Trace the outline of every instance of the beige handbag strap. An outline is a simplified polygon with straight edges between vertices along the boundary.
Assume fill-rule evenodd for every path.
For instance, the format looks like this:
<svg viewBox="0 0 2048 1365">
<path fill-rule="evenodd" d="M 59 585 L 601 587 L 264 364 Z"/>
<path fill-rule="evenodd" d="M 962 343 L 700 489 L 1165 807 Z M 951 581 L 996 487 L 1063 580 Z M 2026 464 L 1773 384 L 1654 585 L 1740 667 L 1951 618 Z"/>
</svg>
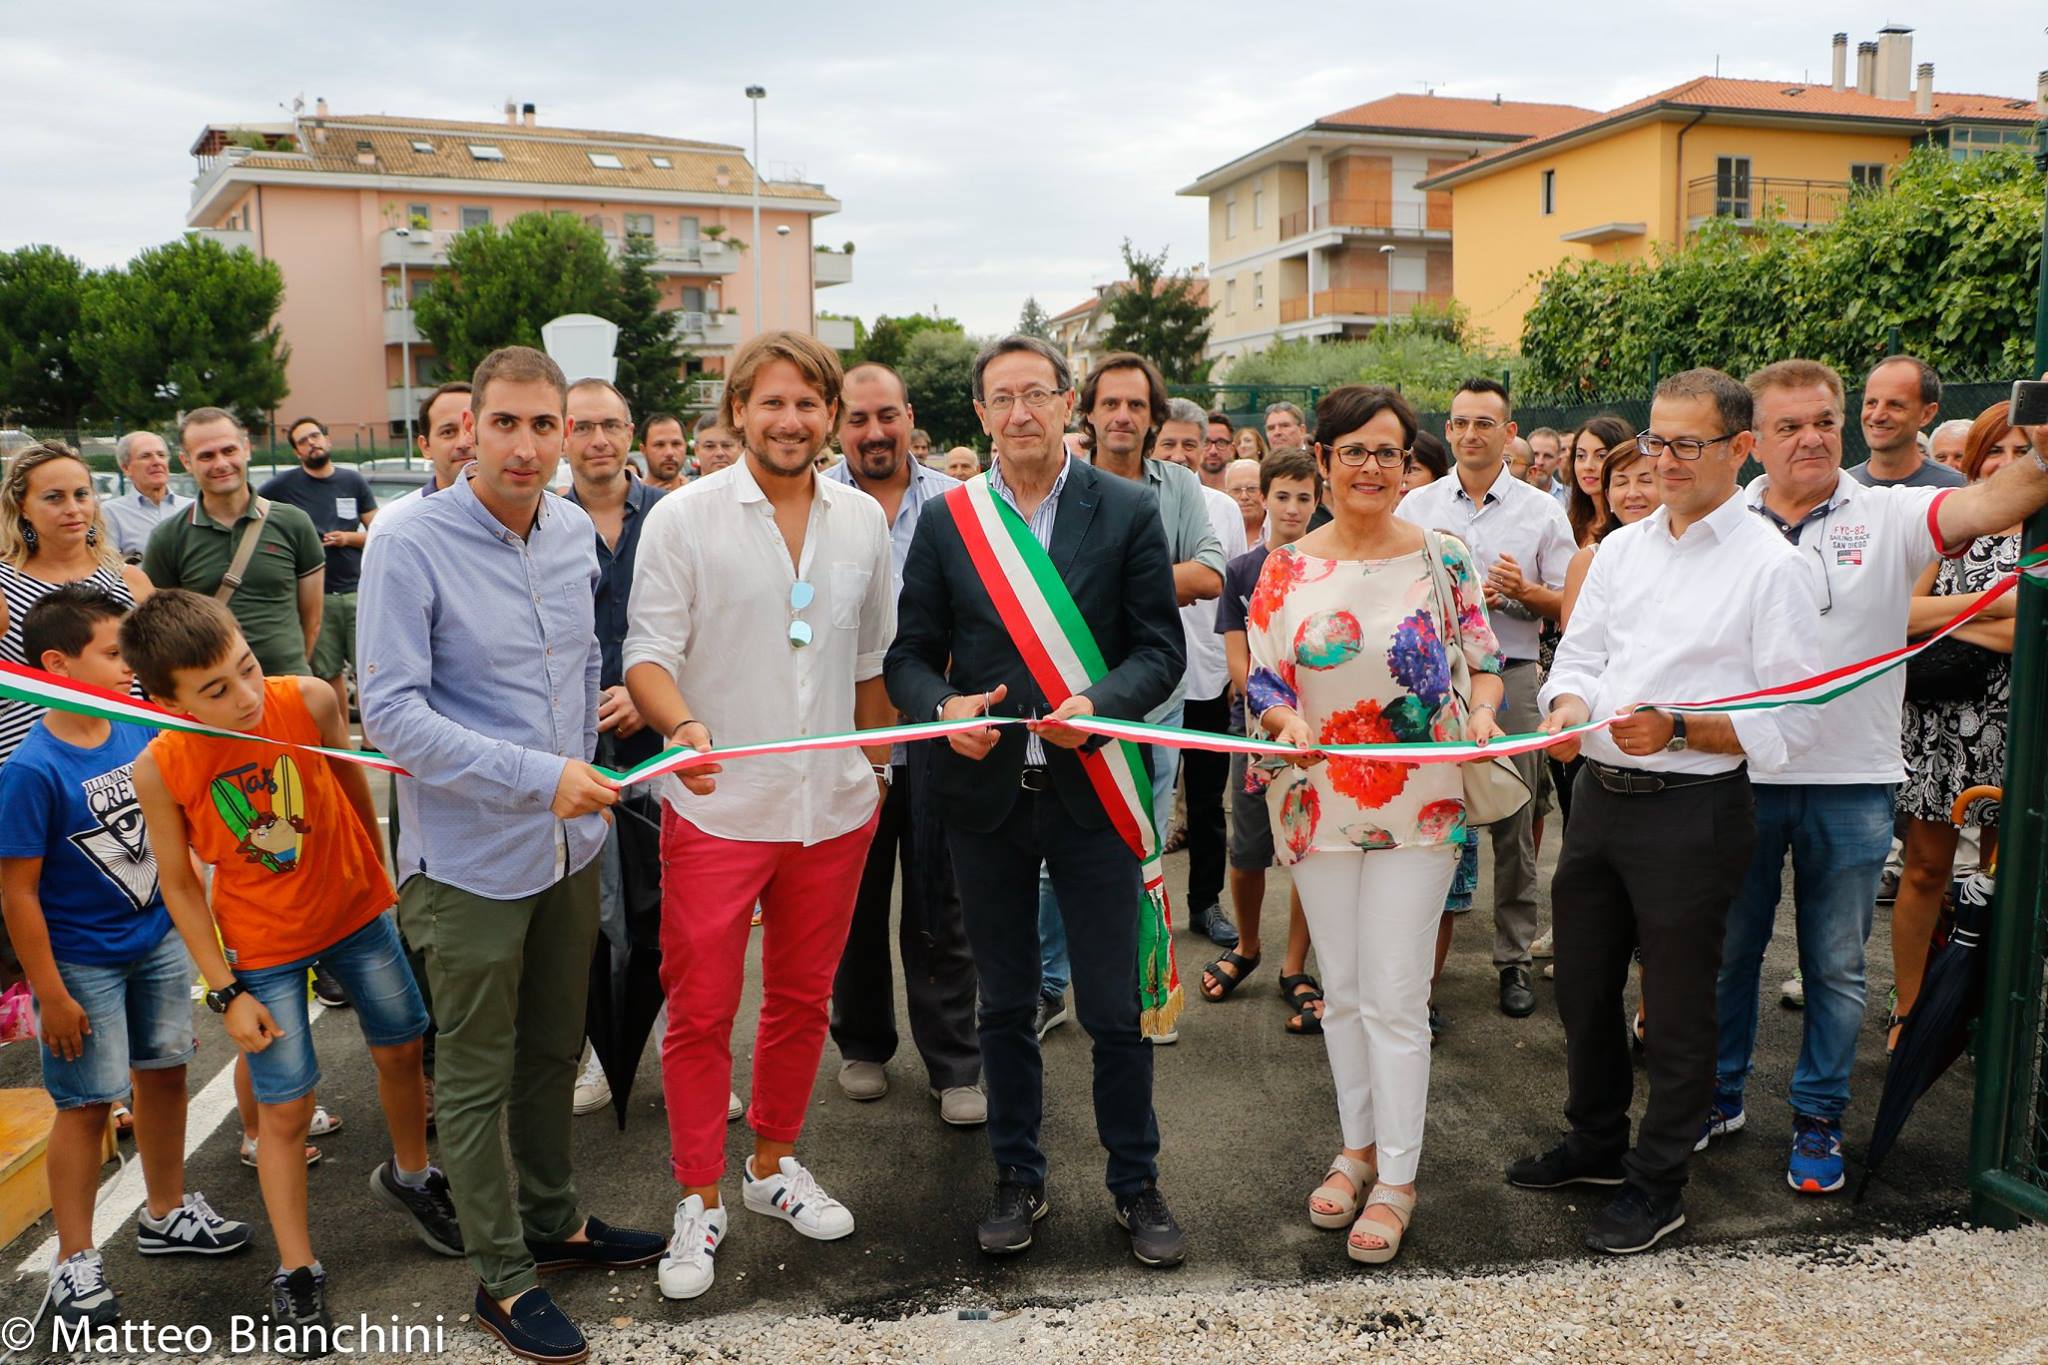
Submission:
<svg viewBox="0 0 2048 1365">
<path fill-rule="evenodd" d="M 1469 719 L 1471 683 L 1469 664 L 1458 636 L 1460 621 L 1444 564 L 1441 537 L 1435 530 L 1423 528 L 1426 552 L 1429 557 L 1434 598 L 1438 613 L 1439 627 L 1452 682 L 1452 692 L 1455 697 L 1459 736 L 1463 738 Z"/>
<path fill-rule="evenodd" d="M 269 500 L 252 494 L 249 518 L 237 542 L 233 557 L 226 573 L 214 594 L 215 599 L 225 604 L 231 599 L 238 588 L 255 553 L 271 508 Z"/>
</svg>

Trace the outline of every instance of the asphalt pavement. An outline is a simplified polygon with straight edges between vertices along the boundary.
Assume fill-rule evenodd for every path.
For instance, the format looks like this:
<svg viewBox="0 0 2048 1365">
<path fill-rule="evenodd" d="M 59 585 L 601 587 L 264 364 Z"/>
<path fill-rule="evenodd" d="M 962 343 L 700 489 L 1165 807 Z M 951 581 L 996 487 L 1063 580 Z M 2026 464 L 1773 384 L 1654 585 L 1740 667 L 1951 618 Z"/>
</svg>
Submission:
<svg viewBox="0 0 2048 1365">
<path fill-rule="evenodd" d="M 711 1293 L 686 1305 L 660 1300 L 652 1271 L 556 1276 L 550 1291 L 580 1321 L 687 1321 L 745 1312 L 890 1318 L 925 1309 L 1017 1308 L 1177 1290 L 1340 1282 L 1373 1273 L 1346 1260 L 1341 1235 L 1311 1228 L 1303 1204 L 1338 1143 L 1332 1084 L 1320 1040 L 1288 1035 L 1277 990 L 1280 934 L 1269 932 L 1268 959 L 1237 998 L 1218 1006 L 1201 1001 L 1193 983 L 1214 949 L 1183 931 L 1176 948 L 1189 995 L 1177 1045 L 1158 1050 L 1155 1096 L 1163 1137 L 1161 1184 L 1192 1240 L 1187 1265 L 1171 1272 L 1140 1268 L 1112 1219 L 1091 1113 L 1088 1038 L 1071 1022 L 1045 1039 L 1051 1214 L 1028 1255 L 995 1263 L 974 1250 L 973 1226 L 992 1188 L 984 1134 L 942 1126 L 905 1026 L 886 1098 L 865 1105 L 844 1098 L 833 1079 L 840 1059 L 828 1042 L 799 1155 L 859 1220 L 852 1237 L 822 1245 L 741 1208 L 733 1173 L 727 1183 L 734 1214 Z M 1449 1028 L 1436 1050 L 1418 1216 L 1398 1264 L 1404 1272 L 1480 1273 L 1590 1255 L 1579 1248 L 1588 1194 L 1517 1192 L 1502 1181 L 1507 1159 L 1548 1146 L 1562 1128 L 1564 1048 L 1550 984 L 1538 977 L 1535 1017 L 1510 1021 L 1496 1007 L 1486 871 L 1478 908 L 1464 921 L 1438 994 Z M 1963 1218 L 1971 1073 L 1967 1060 L 1926 1098 L 1865 1204 L 1796 1195 L 1783 1180 L 1792 1117 L 1782 1098 L 1798 1046 L 1800 1015 L 1777 1004 L 1777 985 L 1793 968 L 1788 902 L 1766 964 L 1764 1007 L 1747 1129 L 1696 1158 L 1681 1241 L 1701 1247 L 1909 1233 Z M 464 1263 L 432 1255 L 367 1188 L 369 1172 L 386 1156 L 372 1074 L 352 1014 L 341 1009 L 315 1021 L 323 1102 L 346 1120 L 309 1174 L 312 1226 L 336 1314 L 426 1324 L 440 1313 L 454 1335 L 476 1287 Z M 108 1276 L 131 1320 L 204 1325 L 223 1341 L 233 1315 L 262 1313 L 274 1253 L 253 1171 L 240 1165 L 232 1110 L 211 1133 L 196 1132 L 186 1180 L 225 1214 L 253 1224 L 254 1248 L 230 1259 L 138 1258 L 131 1219 L 105 1247 Z M 609 1110 L 576 1120 L 577 1162 L 586 1209 L 611 1222 L 667 1232 L 675 1202 L 656 1053 L 649 1045 L 621 1132 Z M 1890 985 L 1888 915 L 1881 906 L 1870 945 L 1871 1000 L 1846 1124 L 1853 1182 L 1883 1077 L 1883 992 Z M 190 1082 L 196 1094 L 232 1057 L 217 1021 L 194 1005 L 201 1050 Z M 745 1096 L 759 980 L 757 954 L 734 1037 L 735 1087 Z M 0 1318 L 34 1311 L 44 1278 L 33 1273 L 0 1287 Z M 33 1050 L 16 1045 L 0 1053 L 0 1086 L 36 1085 Z M 5 1250 L 12 1268 L 52 1233 L 47 1217 Z M 1270 876 L 1266 923 L 1284 933 L 1286 877 Z M 731 1125 L 728 1154 L 735 1168 L 751 1148 L 743 1123 Z M 1180 896 L 1186 859 L 1168 858 L 1169 887 Z M 1543 861 L 1543 921 L 1547 925 L 1551 848 Z"/>
</svg>

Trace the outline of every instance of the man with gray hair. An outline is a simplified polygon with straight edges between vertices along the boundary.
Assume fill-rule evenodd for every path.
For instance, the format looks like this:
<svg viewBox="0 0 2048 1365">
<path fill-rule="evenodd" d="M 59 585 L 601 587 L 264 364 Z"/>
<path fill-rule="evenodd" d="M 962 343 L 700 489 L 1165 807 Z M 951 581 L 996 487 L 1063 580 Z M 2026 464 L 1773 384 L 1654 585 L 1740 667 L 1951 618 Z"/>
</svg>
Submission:
<svg viewBox="0 0 2048 1365">
<path fill-rule="evenodd" d="M 1283 400 L 1268 405 L 1264 411 L 1264 428 L 1269 451 L 1308 446 L 1308 428 L 1303 410 L 1293 402 Z"/>
<path fill-rule="evenodd" d="M 1930 455 L 1935 462 L 1960 472 L 1962 465 L 1967 435 L 1972 425 L 1971 419 L 1958 418 L 1945 421 L 1935 428 L 1930 439 Z"/>
<path fill-rule="evenodd" d="M 169 487 L 170 457 L 166 442 L 158 434 L 148 431 L 132 431 L 120 437 L 115 450 L 117 465 L 128 484 L 127 491 L 104 502 L 102 509 L 120 554 L 131 563 L 138 562 L 156 525 L 191 503 L 191 499 L 172 492 Z"/>
</svg>

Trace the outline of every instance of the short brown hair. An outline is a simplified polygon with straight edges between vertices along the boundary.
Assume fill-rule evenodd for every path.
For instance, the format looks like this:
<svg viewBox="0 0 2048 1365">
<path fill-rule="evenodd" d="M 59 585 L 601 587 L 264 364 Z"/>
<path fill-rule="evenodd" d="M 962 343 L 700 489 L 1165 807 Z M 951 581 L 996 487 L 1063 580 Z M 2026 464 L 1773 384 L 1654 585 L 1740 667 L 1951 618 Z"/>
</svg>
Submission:
<svg viewBox="0 0 2048 1365">
<path fill-rule="evenodd" d="M 431 414 L 434 404 L 441 398 L 450 394 L 460 394 L 466 397 L 472 393 L 472 385 L 465 381 L 452 381 L 440 385 L 424 398 L 419 409 L 415 431 L 416 437 L 423 438 L 431 431 Z"/>
<path fill-rule="evenodd" d="M 568 393 L 594 388 L 606 391 L 619 400 L 622 407 L 626 410 L 628 423 L 632 420 L 631 404 L 622 391 L 612 382 L 596 376 L 589 376 L 578 380 L 569 385 L 565 394 L 565 401 Z"/>
<path fill-rule="evenodd" d="M 1268 493 L 1273 482 L 1280 479 L 1307 480 L 1313 489 L 1320 487 L 1320 471 L 1313 455 L 1302 447 L 1287 447 L 1273 452 L 1259 463 L 1260 489 L 1262 496 Z"/>
<path fill-rule="evenodd" d="M 1404 446 L 1412 445 L 1419 426 L 1416 415 L 1403 396 L 1393 389 L 1384 386 L 1353 384 L 1339 387 L 1322 397 L 1317 404 L 1313 439 L 1319 444 L 1332 447 L 1340 437 L 1361 428 L 1382 411 L 1392 412 L 1401 428 Z"/>
<path fill-rule="evenodd" d="M 787 330 L 762 332 L 744 343 L 728 364 L 723 397 L 719 412 L 721 425 L 736 433 L 742 431 L 737 412 L 750 396 L 761 369 L 774 360 L 783 360 L 793 365 L 808 384 L 817 389 L 829 407 L 838 408 L 843 382 L 843 370 L 837 353 L 809 335 Z"/>
<path fill-rule="evenodd" d="M 1752 430 L 1754 425 L 1754 391 L 1723 371 L 1710 367 L 1695 367 L 1670 376 L 1659 382 L 1653 393 L 1653 399 L 1709 399 L 1714 405 L 1721 423 L 1730 433 Z M 1839 379 L 1836 378 L 1836 397 L 1840 398 Z"/>
<path fill-rule="evenodd" d="M 1172 420 L 1165 381 L 1157 366 L 1144 356 L 1131 352 L 1114 352 L 1095 364 L 1084 378 L 1079 395 L 1076 417 L 1083 429 L 1094 435 L 1089 419 L 1103 376 L 1121 370 L 1138 370 L 1146 380 L 1150 423 L 1142 448 L 1143 454 L 1150 455 L 1160 429 L 1168 420 Z"/>
<path fill-rule="evenodd" d="M 119 636 L 120 651 L 147 693 L 160 700 L 175 696 L 174 672 L 183 669 L 204 669 L 221 661 L 234 646 L 241 629 L 226 606 L 211 596 L 178 589 L 161 589 L 137 606 L 123 621 Z"/>
<path fill-rule="evenodd" d="M 480 362 L 472 376 L 471 408 L 479 414 L 490 383 L 500 379 L 510 382 L 542 382 L 554 387 L 565 409 L 568 386 L 565 375 L 558 364 L 542 351 L 522 346 L 509 346 L 494 350 Z"/>
<path fill-rule="evenodd" d="M 1873 377 L 1878 370 L 1888 365 L 1900 364 L 1912 367 L 1915 371 L 1920 401 L 1924 404 L 1939 403 L 1942 393 L 1942 384 L 1938 373 L 1932 365 L 1918 357 L 1909 354 L 1897 353 L 1885 357 L 1870 369 L 1869 375 Z M 1870 376 L 1866 376 L 1866 387 Z"/>
<path fill-rule="evenodd" d="M 203 406 L 187 412 L 180 420 L 178 430 L 180 446 L 185 446 L 187 433 L 192 426 L 220 421 L 228 421 L 246 440 L 247 432 L 243 424 L 232 412 L 217 406 Z"/>
<path fill-rule="evenodd" d="M 1821 385 L 1826 387 L 1839 407 L 1846 407 L 1845 388 L 1839 373 L 1831 367 L 1816 361 L 1795 358 L 1774 362 L 1750 374 L 1744 382 L 1753 398 L 1759 398 L 1768 390 L 1802 388 Z"/>
</svg>

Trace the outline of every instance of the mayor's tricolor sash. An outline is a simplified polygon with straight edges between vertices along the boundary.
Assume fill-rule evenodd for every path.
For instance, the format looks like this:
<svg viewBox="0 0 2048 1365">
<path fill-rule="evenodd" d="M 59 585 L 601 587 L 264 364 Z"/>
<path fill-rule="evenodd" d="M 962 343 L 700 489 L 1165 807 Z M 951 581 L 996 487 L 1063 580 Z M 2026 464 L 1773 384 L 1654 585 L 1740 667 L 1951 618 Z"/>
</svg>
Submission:
<svg viewBox="0 0 2048 1365">
<path fill-rule="evenodd" d="M 1109 670 L 1089 626 L 1046 552 L 1017 511 L 995 495 L 985 474 L 946 492 L 945 503 L 980 579 L 1040 691 L 1054 707 L 1102 678 Z M 1142 1030 L 1148 1036 L 1172 1035 L 1184 1000 L 1171 944 L 1171 918 L 1153 820 L 1153 793 L 1148 771 L 1137 743 L 1113 739 L 1093 752 L 1074 751 L 1116 831 L 1140 862 L 1142 883 L 1139 905 L 1139 982 Z"/>
</svg>

